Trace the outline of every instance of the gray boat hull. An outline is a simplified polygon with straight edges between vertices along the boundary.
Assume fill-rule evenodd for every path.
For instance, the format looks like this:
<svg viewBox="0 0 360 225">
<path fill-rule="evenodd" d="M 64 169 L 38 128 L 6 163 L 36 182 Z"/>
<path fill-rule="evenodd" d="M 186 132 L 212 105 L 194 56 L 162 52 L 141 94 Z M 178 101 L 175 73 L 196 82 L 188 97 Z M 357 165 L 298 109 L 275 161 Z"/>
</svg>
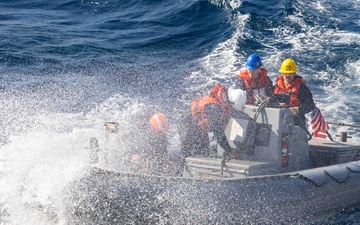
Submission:
<svg viewBox="0 0 360 225">
<path fill-rule="evenodd" d="M 292 223 L 333 211 L 360 204 L 360 161 L 356 161 L 342 164 L 277 175 L 258 176 L 248 177 L 241 179 L 201 179 L 174 177 L 148 176 L 110 171 L 96 167 L 91 167 L 80 180 L 73 184 L 68 200 L 69 208 L 68 214 L 72 223 L 79 224 L 271 224 Z"/>
</svg>

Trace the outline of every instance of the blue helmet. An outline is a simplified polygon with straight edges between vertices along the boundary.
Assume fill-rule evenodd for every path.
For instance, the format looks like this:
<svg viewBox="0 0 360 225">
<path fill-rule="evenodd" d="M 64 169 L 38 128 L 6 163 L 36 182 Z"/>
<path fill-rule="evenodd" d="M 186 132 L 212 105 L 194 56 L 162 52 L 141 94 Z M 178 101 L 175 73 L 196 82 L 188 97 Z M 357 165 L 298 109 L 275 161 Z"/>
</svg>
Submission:
<svg viewBox="0 0 360 225">
<path fill-rule="evenodd" d="M 257 54 L 253 54 L 251 55 L 250 55 L 247 59 L 245 67 L 250 70 L 254 70 L 259 69 L 262 65 L 262 63 L 260 58 Z"/>
</svg>

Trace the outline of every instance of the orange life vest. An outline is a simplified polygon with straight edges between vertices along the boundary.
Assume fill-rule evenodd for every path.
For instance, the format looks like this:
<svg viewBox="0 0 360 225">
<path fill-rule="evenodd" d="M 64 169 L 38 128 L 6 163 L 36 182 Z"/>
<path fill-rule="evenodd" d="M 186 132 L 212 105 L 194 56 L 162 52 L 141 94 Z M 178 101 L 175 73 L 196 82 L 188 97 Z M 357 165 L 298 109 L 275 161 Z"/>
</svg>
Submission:
<svg viewBox="0 0 360 225">
<path fill-rule="evenodd" d="M 259 79 L 256 81 L 250 77 L 248 70 L 244 68 L 245 69 L 241 69 L 239 74 L 237 75 L 238 77 L 243 79 L 246 87 L 247 95 L 247 100 L 246 104 L 253 104 L 255 101 L 254 93 L 253 90 L 255 89 L 259 89 L 264 88 L 271 85 L 268 78 L 267 77 L 268 70 L 264 68 L 260 68 L 259 75 Z"/>
<path fill-rule="evenodd" d="M 209 126 L 208 119 L 204 111 L 206 105 L 211 104 L 217 104 L 221 106 L 222 110 L 223 111 L 220 119 L 224 119 L 228 117 L 231 111 L 232 107 L 228 99 L 228 95 L 226 87 L 223 86 L 219 84 L 216 84 L 212 89 L 209 94 L 201 98 L 196 98 L 193 100 L 191 110 L 194 121 L 202 128 L 207 131 L 209 131 Z"/>
<path fill-rule="evenodd" d="M 284 106 L 291 107 L 295 107 L 300 105 L 301 103 L 300 99 L 299 98 L 300 85 L 302 84 L 306 84 L 306 83 L 301 77 L 297 76 L 290 82 L 286 88 L 284 84 L 284 79 L 281 75 L 277 77 L 276 84 L 274 88 L 274 94 L 289 93 L 290 100 L 290 104 L 288 105 L 285 104 Z"/>
</svg>

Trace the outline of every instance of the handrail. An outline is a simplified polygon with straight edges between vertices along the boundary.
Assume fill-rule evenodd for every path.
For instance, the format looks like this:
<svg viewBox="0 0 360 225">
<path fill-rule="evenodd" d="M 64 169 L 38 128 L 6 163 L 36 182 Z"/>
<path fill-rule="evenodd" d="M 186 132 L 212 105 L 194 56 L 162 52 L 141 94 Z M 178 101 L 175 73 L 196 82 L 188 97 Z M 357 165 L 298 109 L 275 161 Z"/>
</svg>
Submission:
<svg viewBox="0 0 360 225">
<path fill-rule="evenodd" d="M 360 128 L 360 124 L 355 123 L 351 124 L 339 122 L 338 123 L 334 122 L 325 121 L 329 124 L 340 126 L 344 126 L 355 127 Z"/>
</svg>

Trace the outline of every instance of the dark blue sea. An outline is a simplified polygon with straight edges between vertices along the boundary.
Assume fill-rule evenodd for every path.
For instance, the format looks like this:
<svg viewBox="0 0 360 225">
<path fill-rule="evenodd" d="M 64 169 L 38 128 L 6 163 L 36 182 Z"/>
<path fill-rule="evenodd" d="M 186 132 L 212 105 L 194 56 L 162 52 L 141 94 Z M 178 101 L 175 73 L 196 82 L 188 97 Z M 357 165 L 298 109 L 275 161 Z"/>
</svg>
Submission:
<svg viewBox="0 0 360 225">
<path fill-rule="evenodd" d="M 360 123 L 360 0 L 324 0 L 320 1 L 302 0 L 166 0 L 58 0 L 54 1 L 36 0 L 1 0 L 0 5 L 0 224 L 22 225 L 43 224 L 68 224 L 63 202 L 64 191 L 73 180 L 80 176 L 88 161 L 88 146 L 90 137 L 104 138 L 103 121 L 117 121 L 121 126 L 120 132 L 125 132 L 140 113 L 161 111 L 169 117 L 174 130 L 181 114 L 188 109 L 192 99 L 206 93 L 217 82 L 229 86 L 249 55 L 255 53 L 259 54 L 274 83 L 281 63 L 288 56 L 296 60 L 299 70 L 298 74 L 305 78 L 317 104 L 327 121 L 350 123 Z M 298 224 L 360 224 L 360 206 L 303 221 Z M 331 131 L 334 135 L 340 131 L 348 131 L 352 142 L 360 141 L 360 133 L 353 128 L 331 126 Z M 175 134 L 170 145 L 176 150 L 177 138 Z"/>
</svg>

